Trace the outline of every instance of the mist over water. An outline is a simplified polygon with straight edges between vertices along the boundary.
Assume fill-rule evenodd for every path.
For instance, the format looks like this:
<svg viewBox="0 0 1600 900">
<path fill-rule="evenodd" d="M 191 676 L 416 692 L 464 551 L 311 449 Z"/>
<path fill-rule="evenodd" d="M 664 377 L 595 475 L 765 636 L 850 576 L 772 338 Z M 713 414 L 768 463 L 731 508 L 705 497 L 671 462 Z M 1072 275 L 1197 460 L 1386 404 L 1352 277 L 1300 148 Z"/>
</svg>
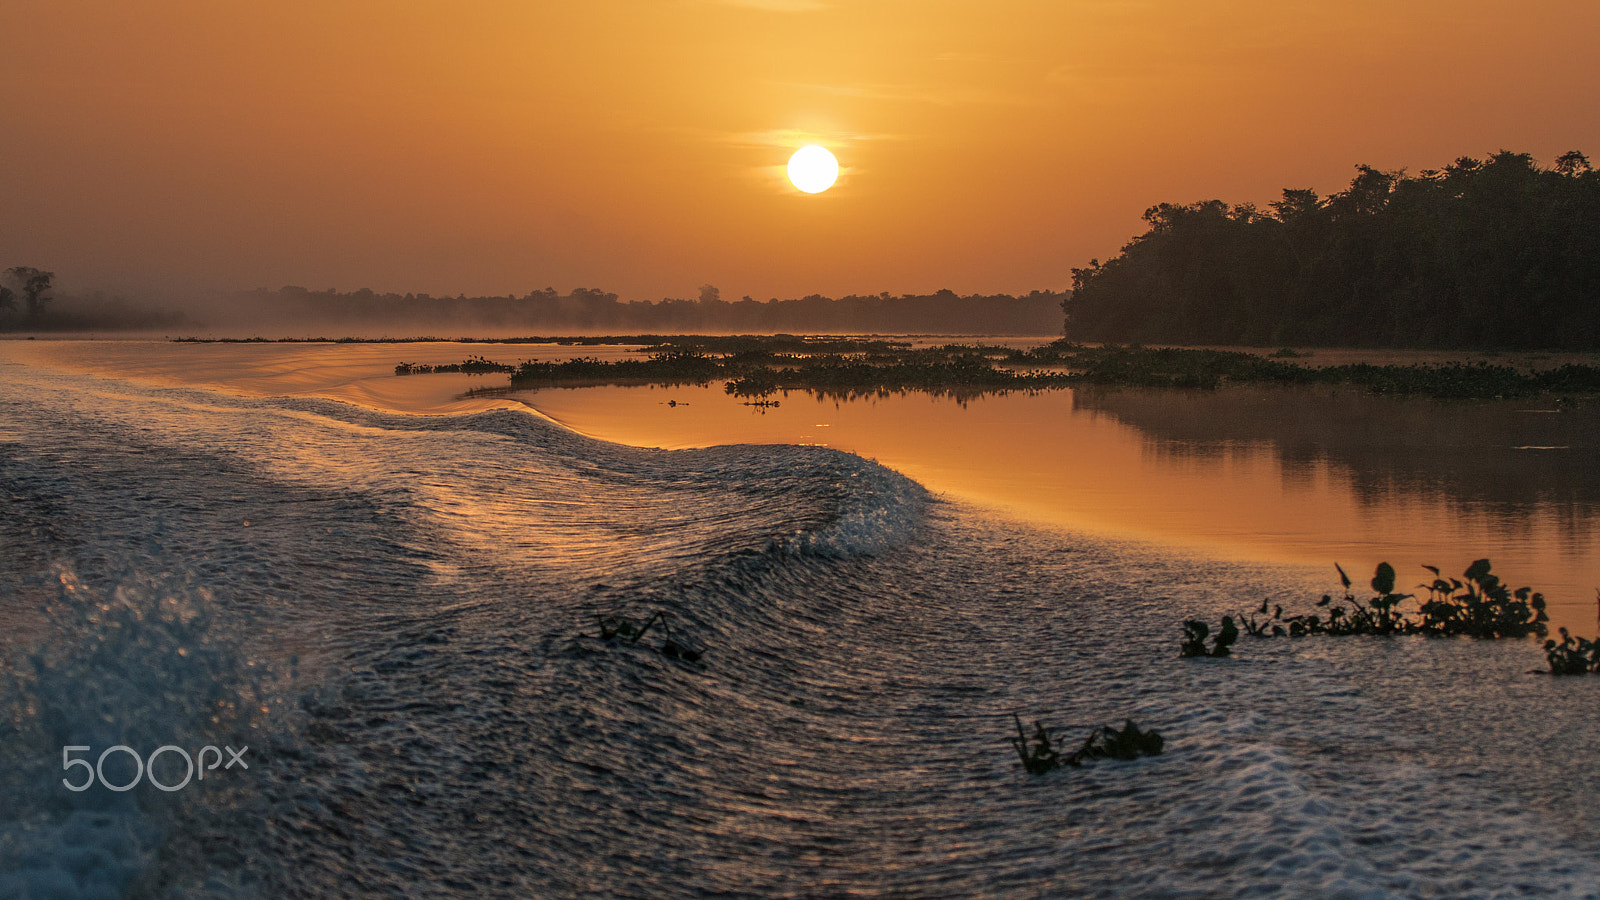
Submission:
<svg viewBox="0 0 1600 900">
<path fill-rule="evenodd" d="M 274 290 L 219 292 L 169 291 L 130 298 L 98 292 L 53 296 L 41 316 L 13 324 L 0 317 L 0 331 L 19 324 L 31 332 L 136 332 L 216 338 L 366 338 L 463 337 L 513 338 L 534 335 L 680 334 L 687 333 L 1007 334 L 1058 337 L 1062 330 L 1062 293 L 1036 290 L 1024 295 L 959 295 L 947 289 L 928 294 L 821 296 L 723 299 L 715 285 L 703 285 L 695 298 L 625 299 L 604 290 L 579 287 L 563 294 L 550 287 L 513 295 L 436 297 L 426 293 L 320 290 L 289 286 Z"/>
<path fill-rule="evenodd" d="M 1181 618 L 1232 611 L 1264 594 L 1315 591 L 1300 568 L 1210 561 L 1158 547 L 1015 523 L 939 497 L 891 469 L 833 449 L 787 445 L 655 451 L 591 440 L 522 410 L 482 407 L 415 416 L 313 398 L 249 398 L 192 388 L 155 387 L 15 363 L 0 368 L 0 522 L 8 550 L 0 566 L 0 614 L 6 626 L 0 894 L 27 896 L 707 896 L 1114 897 L 1595 895 L 1596 684 L 1523 675 L 1543 662 L 1533 643 L 1355 639 L 1247 644 L 1235 660 L 1179 660 L 1174 649 Z M 251 769 L 220 774 L 203 790 L 71 793 L 61 786 L 61 745 L 196 745 L 250 745 Z M 1013 710 L 1073 736 L 1130 717 L 1168 737 L 1166 755 L 1028 777 L 1005 742 Z M 657 633 L 635 645 L 597 639 L 596 617 L 661 613 L 676 640 L 705 651 L 699 665 L 661 655 Z"/>
</svg>

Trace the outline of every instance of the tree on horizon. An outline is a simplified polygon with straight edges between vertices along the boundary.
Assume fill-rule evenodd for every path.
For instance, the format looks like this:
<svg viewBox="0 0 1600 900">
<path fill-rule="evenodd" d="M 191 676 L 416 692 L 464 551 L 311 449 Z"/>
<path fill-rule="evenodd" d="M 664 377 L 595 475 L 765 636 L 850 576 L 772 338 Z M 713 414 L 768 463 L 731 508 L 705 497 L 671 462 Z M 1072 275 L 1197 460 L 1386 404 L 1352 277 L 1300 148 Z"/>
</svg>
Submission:
<svg viewBox="0 0 1600 900">
<path fill-rule="evenodd" d="M 27 266 L 14 266 L 5 270 L 5 274 L 11 277 L 20 286 L 26 305 L 26 320 L 32 322 L 39 319 L 50 299 L 48 295 L 51 289 L 54 273 Z M 0 307 L 14 308 L 16 294 L 10 287 L 0 286 Z"/>
</svg>

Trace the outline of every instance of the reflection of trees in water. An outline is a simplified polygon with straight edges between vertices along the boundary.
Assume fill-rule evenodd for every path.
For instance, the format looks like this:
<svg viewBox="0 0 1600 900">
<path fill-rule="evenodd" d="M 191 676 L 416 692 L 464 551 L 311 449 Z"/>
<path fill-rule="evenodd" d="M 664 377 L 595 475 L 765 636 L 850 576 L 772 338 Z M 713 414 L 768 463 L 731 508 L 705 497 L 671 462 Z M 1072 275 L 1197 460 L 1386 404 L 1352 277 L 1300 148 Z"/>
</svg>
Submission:
<svg viewBox="0 0 1600 900">
<path fill-rule="evenodd" d="M 1324 463 L 1346 472 L 1358 501 L 1374 509 L 1401 499 L 1444 500 L 1498 522 L 1525 516 L 1537 504 L 1568 540 L 1588 541 L 1600 512 L 1600 408 L 1544 401 L 1439 401 L 1389 398 L 1348 390 L 1243 387 L 1213 391 L 1122 389 L 1077 389 L 1076 408 L 1106 414 L 1145 433 L 1147 453 L 1217 463 L 1239 452 L 1271 452 L 1283 466 L 1285 480 L 1296 486 L 1310 486 Z M 1518 447 L 1562 447 L 1557 450 L 1522 449 Z"/>
</svg>

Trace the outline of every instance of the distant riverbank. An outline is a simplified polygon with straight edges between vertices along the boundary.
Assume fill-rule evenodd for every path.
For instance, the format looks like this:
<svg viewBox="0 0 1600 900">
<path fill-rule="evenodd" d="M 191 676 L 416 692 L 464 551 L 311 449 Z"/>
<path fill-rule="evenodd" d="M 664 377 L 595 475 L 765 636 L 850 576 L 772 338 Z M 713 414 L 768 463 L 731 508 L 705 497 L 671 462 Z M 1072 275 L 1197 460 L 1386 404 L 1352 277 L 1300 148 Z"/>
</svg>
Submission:
<svg viewBox="0 0 1600 900">
<path fill-rule="evenodd" d="M 431 365 L 402 362 L 395 367 L 398 375 L 474 370 L 509 372 L 509 388 L 622 384 L 687 385 L 723 381 L 729 395 L 760 398 L 787 391 L 808 391 L 820 396 L 844 398 L 909 391 L 958 396 L 1094 385 L 1214 389 L 1226 384 L 1352 385 L 1377 394 L 1460 399 L 1493 399 L 1553 394 L 1573 397 L 1600 393 L 1600 366 L 1591 354 L 1476 355 L 1471 360 L 1440 353 L 1419 355 L 1391 351 L 1297 350 L 1286 348 L 1271 352 L 1226 349 L 1075 344 L 1064 340 L 1028 348 L 979 343 L 916 346 L 905 340 L 776 336 L 615 338 L 640 345 L 636 358 L 577 357 L 560 361 L 528 361 L 518 365 L 482 359 Z"/>
</svg>

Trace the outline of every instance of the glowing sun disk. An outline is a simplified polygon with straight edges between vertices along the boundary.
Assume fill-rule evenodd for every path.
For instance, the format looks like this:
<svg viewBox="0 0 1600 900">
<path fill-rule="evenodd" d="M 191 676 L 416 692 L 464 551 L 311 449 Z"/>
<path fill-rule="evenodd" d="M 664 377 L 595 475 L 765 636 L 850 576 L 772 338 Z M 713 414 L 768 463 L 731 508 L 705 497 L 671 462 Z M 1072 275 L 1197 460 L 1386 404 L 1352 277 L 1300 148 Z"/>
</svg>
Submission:
<svg viewBox="0 0 1600 900">
<path fill-rule="evenodd" d="M 796 151 L 791 157 L 788 164 L 788 176 L 795 187 L 804 192 L 815 194 L 826 190 L 835 183 L 839 170 L 838 162 L 831 152 L 825 148 L 817 145 L 807 145 Z"/>
</svg>

